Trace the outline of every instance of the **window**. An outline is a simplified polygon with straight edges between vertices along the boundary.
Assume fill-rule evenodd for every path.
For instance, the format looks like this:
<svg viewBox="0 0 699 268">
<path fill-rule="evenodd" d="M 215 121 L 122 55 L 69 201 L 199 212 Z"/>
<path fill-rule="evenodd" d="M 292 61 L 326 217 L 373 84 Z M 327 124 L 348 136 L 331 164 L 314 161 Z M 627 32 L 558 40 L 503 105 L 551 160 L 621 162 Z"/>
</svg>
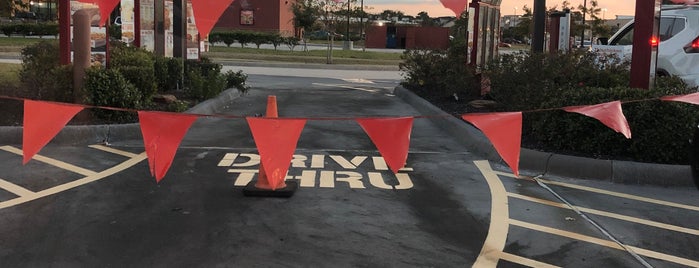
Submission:
<svg viewBox="0 0 699 268">
<path fill-rule="evenodd" d="M 686 28 L 686 18 L 672 17 L 661 17 L 659 32 L 660 42 L 665 41 L 673 37 Z M 624 31 L 617 39 L 612 41 L 610 44 L 615 45 L 633 45 L 633 23 L 631 26 L 624 30 Z"/>
<path fill-rule="evenodd" d="M 626 28 L 622 33 L 616 40 L 611 43 L 613 45 L 632 45 L 633 43 L 633 34 L 634 30 L 633 28 L 633 24 Z"/>
<path fill-rule="evenodd" d="M 660 41 L 664 41 L 671 38 L 680 32 L 685 28 L 686 21 L 684 18 L 664 17 L 661 20 L 660 27 L 659 31 Z"/>
</svg>

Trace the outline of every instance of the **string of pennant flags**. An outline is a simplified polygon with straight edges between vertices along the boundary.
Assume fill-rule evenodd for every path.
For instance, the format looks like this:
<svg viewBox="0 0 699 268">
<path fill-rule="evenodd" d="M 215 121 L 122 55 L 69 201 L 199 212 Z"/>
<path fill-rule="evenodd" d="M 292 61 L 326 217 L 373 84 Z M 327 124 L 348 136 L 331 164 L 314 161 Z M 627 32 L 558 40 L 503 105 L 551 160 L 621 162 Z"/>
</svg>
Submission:
<svg viewBox="0 0 699 268">
<path fill-rule="evenodd" d="M 24 101 L 23 135 L 22 136 L 23 164 L 25 164 L 56 136 L 75 115 L 86 108 L 137 112 L 151 175 L 159 182 L 163 179 L 172 163 L 179 145 L 192 124 L 200 117 L 214 117 L 243 119 L 247 121 L 260 156 L 260 160 L 272 186 L 283 184 L 287 172 L 303 128 L 308 120 L 355 120 L 369 137 L 391 170 L 396 174 L 406 163 L 414 118 L 431 118 L 445 116 L 437 115 L 387 117 L 327 118 L 278 118 L 225 115 L 188 114 L 154 111 L 149 111 L 33 100 L 0 95 L 0 99 L 10 99 Z M 519 161 L 521 146 L 522 114 L 531 111 L 475 113 L 464 114 L 460 117 L 481 130 L 516 176 L 519 175 Z M 631 131 L 622 110 L 620 100 L 600 104 L 547 109 L 552 110 L 558 109 L 587 116 L 596 119 L 608 127 L 630 139 Z M 699 105 L 699 92 L 685 95 L 667 96 L 649 100 L 675 101 Z"/>
</svg>

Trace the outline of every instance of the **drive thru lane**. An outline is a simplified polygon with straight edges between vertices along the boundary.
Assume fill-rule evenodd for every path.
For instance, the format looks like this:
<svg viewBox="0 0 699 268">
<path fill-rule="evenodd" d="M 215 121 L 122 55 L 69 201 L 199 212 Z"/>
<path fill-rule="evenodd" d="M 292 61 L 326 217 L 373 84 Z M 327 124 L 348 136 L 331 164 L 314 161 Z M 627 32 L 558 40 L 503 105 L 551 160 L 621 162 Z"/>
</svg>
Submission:
<svg viewBox="0 0 699 268">
<path fill-rule="evenodd" d="M 48 145 L 39 155 L 66 163 L 35 160 L 21 167 L 16 144 L 5 145 L 0 153 L 3 163 L 4 201 L 99 174 L 133 158 L 134 164 L 99 180 L 0 209 L 0 262 L 12 267 L 49 266 L 230 266 L 303 267 L 348 266 L 415 267 L 461 267 L 476 264 L 488 267 L 493 265 L 637 267 L 640 263 L 621 246 L 617 246 L 574 211 L 561 206 L 555 196 L 531 180 L 513 178 L 504 166 L 483 160 L 425 118 L 415 118 L 407 166 L 396 175 L 388 171 L 377 150 L 356 122 L 339 118 L 385 116 L 417 116 L 416 110 L 389 92 L 366 83 L 321 80 L 308 82 L 303 87 L 281 86 L 259 87 L 228 103 L 217 112 L 226 115 L 247 115 L 264 114 L 267 95 L 277 95 L 280 117 L 309 117 L 300 139 L 288 176 L 299 181 L 300 189 L 289 199 L 243 197 L 241 184 L 255 175 L 260 160 L 244 119 L 212 117 L 198 119 L 184 139 L 172 167 L 161 183 L 156 184 L 142 158 L 143 141 L 113 137 L 107 147 L 92 147 Z M 629 200 L 663 199 L 647 211 L 629 206 L 608 206 L 606 202 L 627 202 L 587 190 L 616 187 L 615 192 L 625 193 L 626 188 L 598 183 L 584 183 L 552 177 L 550 184 L 586 213 L 598 213 L 591 216 L 644 259 L 658 266 L 695 265 L 692 247 L 697 244 L 698 201 L 691 191 L 644 187 L 622 196 Z M 623 232 L 624 227 L 653 229 L 659 236 Z M 572 188 L 554 181 L 572 182 L 572 186 L 587 184 L 586 188 Z M 676 246 L 667 245 L 666 241 L 675 241 Z"/>
</svg>

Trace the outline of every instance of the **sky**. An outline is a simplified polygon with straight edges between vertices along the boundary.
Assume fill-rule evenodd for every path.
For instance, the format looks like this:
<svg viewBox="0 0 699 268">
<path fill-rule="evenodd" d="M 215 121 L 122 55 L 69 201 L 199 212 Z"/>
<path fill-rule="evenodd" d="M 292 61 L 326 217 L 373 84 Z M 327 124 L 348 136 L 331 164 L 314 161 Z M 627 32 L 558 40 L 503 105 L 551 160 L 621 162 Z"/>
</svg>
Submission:
<svg viewBox="0 0 699 268">
<path fill-rule="evenodd" d="M 370 13 L 379 13 L 384 10 L 394 10 L 401 11 L 405 14 L 414 16 L 421 11 L 426 11 L 430 17 L 451 16 L 455 16 L 451 10 L 444 8 L 439 0 L 364 0 L 364 6 L 372 8 L 371 10 L 364 10 Z M 607 11 L 603 14 L 605 19 L 614 19 L 616 15 L 634 15 L 635 11 L 635 4 L 636 0 L 598 0 L 600 8 L 606 8 Z M 534 0 L 502 0 L 501 9 L 501 15 L 521 15 L 523 5 L 533 9 Z M 555 6 L 560 7 L 563 0 L 546 0 L 547 8 Z M 569 0 L 569 2 L 577 10 L 578 5 L 583 4 L 583 0 Z M 464 2 L 470 3 L 470 0 L 464 0 Z M 590 1 L 587 2 L 589 8 Z"/>
</svg>

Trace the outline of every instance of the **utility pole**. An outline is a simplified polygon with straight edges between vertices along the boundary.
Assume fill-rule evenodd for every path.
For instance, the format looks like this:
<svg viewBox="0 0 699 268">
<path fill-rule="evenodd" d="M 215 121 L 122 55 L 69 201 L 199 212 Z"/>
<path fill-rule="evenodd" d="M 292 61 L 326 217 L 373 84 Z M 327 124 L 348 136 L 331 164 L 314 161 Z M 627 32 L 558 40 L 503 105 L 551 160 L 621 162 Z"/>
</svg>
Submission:
<svg viewBox="0 0 699 268">
<path fill-rule="evenodd" d="M 344 49 L 349 50 L 353 49 L 352 48 L 350 36 L 350 27 L 351 7 L 351 0 L 347 0 L 347 23 L 346 36 L 344 44 Z"/>
<path fill-rule="evenodd" d="M 581 43 L 580 46 L 581 48 L 585 46 L 584 42 L 585 40 L 585 34 L 586 28 L 585 30 L 586 20 L 586 16 L 587 10 L 586 3 L 587 5 L 587 0 L 584 0 L 583 12 L 582 27 Z"/>
<path fill-rule="evenodd" d="M 360 34 L 360 40 L 364 41 L 363 46 L 363 51 L 365 51 L 366 47 L 366 43 L 363 32 L 364 24 L 364 14 L 365 16 L 364 9 L 363 0 L 361 0 L 361 9 Z"/>
</svg>

